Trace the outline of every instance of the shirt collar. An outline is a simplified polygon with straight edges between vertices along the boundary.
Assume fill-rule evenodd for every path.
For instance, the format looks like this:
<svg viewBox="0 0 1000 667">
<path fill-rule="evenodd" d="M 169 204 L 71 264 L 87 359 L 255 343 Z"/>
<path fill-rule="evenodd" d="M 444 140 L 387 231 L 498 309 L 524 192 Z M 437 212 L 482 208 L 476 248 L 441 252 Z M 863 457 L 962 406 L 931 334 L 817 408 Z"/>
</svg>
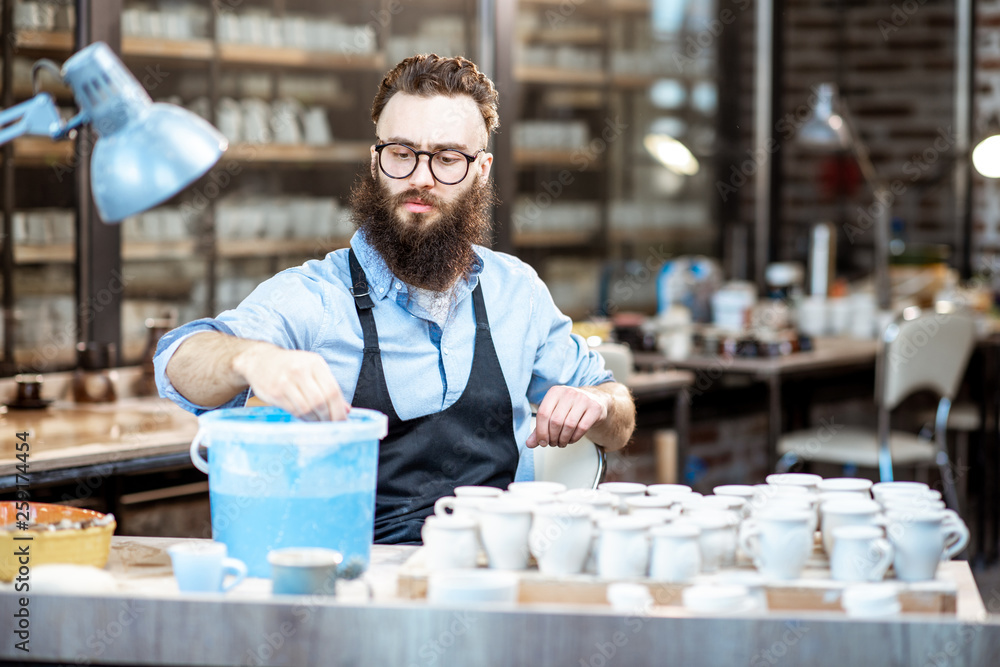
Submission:
<svg viewBox="0 0 1000 667">
<path fill-rule="evenodd" d="M 361 230 L 355 232 L 351 239 L 350 243 L 365 274 L 370 288 L 370 293 L 373 298 L 383 299 L 407 288 L 406 283 L 396 278 L 383 259 L 367 241 Z M 469 293 L 475 288 L 484 265 L 478 246 L 474 246 L 475 259 L 472 269 L 466 279 L 467 287 Z M 400 284 L 401 288 L 395 286 Z"/>
</svg>

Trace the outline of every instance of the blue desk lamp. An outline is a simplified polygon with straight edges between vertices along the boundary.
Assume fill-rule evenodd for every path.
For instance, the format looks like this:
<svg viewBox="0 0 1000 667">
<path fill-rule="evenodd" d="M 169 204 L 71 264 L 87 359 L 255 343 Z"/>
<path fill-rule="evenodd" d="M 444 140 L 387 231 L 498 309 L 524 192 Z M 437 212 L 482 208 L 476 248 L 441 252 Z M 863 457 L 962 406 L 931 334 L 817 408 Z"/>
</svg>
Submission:
<svg viewBox="0 0 1000 667">
<path fill-rule="evenodd" d="M 98 135 L 91 156 L 91 179 L 94 202 L 101 219 L 112 224 L 162 203 L 202 176 L 218 161 L 228 146 L 226 138 L 202 118 L 176 105 L 155 103 L 109 47 L 104 42 L 96 42 L 79 51 L 66 61 L 59 75 L 72 90 L 80 112 L 66 123 L 62 123 L 51 95 L 43 93 L 0 113 L 0 146 L 22 135 L 45 135 L 57 140 L 72 138 L 75 128 L 90 123 Z M 40 61 L 33 67 L 33 75 L 42 68 L 58 69 L 49 61 Z"/>
</svg>

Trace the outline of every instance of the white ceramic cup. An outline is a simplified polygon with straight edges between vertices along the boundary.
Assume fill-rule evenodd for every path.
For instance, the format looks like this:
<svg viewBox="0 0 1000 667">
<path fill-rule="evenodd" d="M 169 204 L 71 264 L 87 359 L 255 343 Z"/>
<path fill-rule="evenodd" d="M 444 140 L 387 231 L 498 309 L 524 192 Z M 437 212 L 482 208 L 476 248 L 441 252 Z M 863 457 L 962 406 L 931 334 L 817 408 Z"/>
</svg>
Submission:
<svg viewBox="0 0 1000 667">
<path fill-rule="evenodd" d="M 653 603 L 653 598 L 648 587 L 642 584 L 630 582 L 613 582 L 606 587 L 606 598 L 613 610 L 634 615 L 645 613 Z"/>
<path fill-rule="evenodd" d="M 776 509 L 771 511 L 757 514 L 746 521 L 740 526 L 739 541 L 741 549 L 750 556 L 755 566 L 762 575 L 768 578 L 780 580 L 791 580 L 799 577 L 811 550 L 813 541 L 813 533 L 810 529 L 810 512 L 803 510 L 788 510 L 780 511 Z"/>
<path fill-rule="evenodd" d="M 649 509 L 668 509 L 678 504 L 675 498 L 670 496 L 659 496 L 637 495 L 624 498 L 628 514 L 637 513 Z"/>
<path fill-rule="evenodd" d="M 701 530 L 697 525 L 686 523 L 675 524 L 653 527 L 649 532 L 652 540 L 650 553 L 649 574 L 651 578 L 669 582 L 680 582 L 689 580 L 698 575 L 702 568 L 699 541 Z"/>
<path fill-rule="evenodd" d="M 881 482 L 873 484 L 871 491 L 875 500 L 881 502 L 889 495 L 901 494 L 905 496 L 912 495 L 920 495 L 930 490 L 929 486 L 921 482 L 911 481 L 894 481 L 892 482 Z"/>
<path fill-rule="evenodd" d="M 478 508 L 483 499 L 482 497 L 472 496 L 445 496 L 440 498 L 434 503 L 434 514 L 439 516 L 452 515 L 464 516 L 475 518 L 478 514 Z"/>
<path fill-rule="evenodd" d="M 805 488 L 811 492 L 818 492 L 818 486 L 822 479 L 819 475 L 803 473 L 775 473 L 765 476 L 765 482 L 770 485 L 781 486 L 787 485 L 792 486 L 800 486 Z"/>
<path fill-rule="evenodd" d="M 503 494 L 503 490 L 492 486 L 473 485 L 457 486 L 452 493 L 456 497 L 466 497 L 489 498 L 497 497 Z"/>
<path fill-rule="evenodd" d="M 221 542 L 208 542 L 201 541 L 171 545 L 167 550 L 172 562 L 173 571 L 179 590 L 183 592 L 225 592 L 230 590 L 241 582 L 247 575 L 246 565 L 240 560 L 227 557 L 227 545 Z M 225 582 L 227 576 L 232 578 Z"/>
<path fill-rule="evenodd" d="M 830 561 L 831 576 L 834 580 L 851 582 L 880 581 L 885 575 L 893 560 L 894 550 L 890 542 L 884 538 L 882 528 L 874 526 L 849 525 L 839 527 L 833 531 L 833 546 Z"/>
<path fill-rule="evenodd" d="M 626 499 L 630 497 L 642 496 L 646 495 L 647 485 L 635 482 L 603 482 L 598 485 L 598 489 L 618 496 L 619 500 L 619 511 L 623 513 L 627 511 Z"/>
<path fill-rule="evenodd" d="M 830 478 L 822 479 L 817 485 L 817 489 L 820 494 L 841 494 L 854 495 L 866 499 L 871 499 L 871 488 L 873 485 L 872 481 L 864 478 L 853 478 L 844 477 L 840 478 Z"/>
<path fill-rule="evenodd" d="M 682 496 L 693 492 L 692 488 L 688 485 L 676 484 L 653 484 L 647 486 L 646 493 L 650 495 L 661 495 Z"/>
<path fill-rule="evenodd" d="M 712 492 L 718 496 L 732 496 L 744 498 L 749 505 L 758 494 L 756 487 L 752 485 L 728 484 L 714 487 Z"/>
<path fill-rule="evenodd" d="M 467 570 L 465 571 L 439 572 L 431 573 L 428 577 L 427 599 L 429 603 L 462 605 L 471 604 L 493 604 L 507 606 L 517 602 L 519 587 L 518 577 L 515 573 L 485 570 Z"/>
<path fill-rule="evenodd" d="M 535 558 L 540 572 L 544 574 L 559 575 L 576 574 L 582 571 L 591 547 L 593 532 L 589 507 L 581 504 L 559 503 L 546 503 L 535 507 L 528 542 L 530 552 Z"/>
<path fill-rule="evenodd" d="M 887 513 L 887 535 L 895 550 L 893 565 L 898 580 L 910 582 L 934 579 L 939 561 L 949 560 L 963 550 L 969 541 L 969 530 L 955 514 L 946 511 L 934 510 L 921 512 L 903 512 L 895 511 Z"/>
<path fill-rule="evenodd" d="M 713 585 L 706 584 L 685 587 L 682 592 L 682 598 L 683 606 L 689 610 L 699 614 L 712 615 L 738 613 L 752 610 L 757 608 L 756 604 L 749 589 L 745 586 L 739 585 Z"/>
<path fill-rule="evenodd" d="M 570 489 L 557 495 L 557 502 L 581 504 L 589 506 L 592 511 L 592 516 L 600 517 L 612 514 L 617 514 L 619 499 L 616 495 L 595 489 Z"/>
<path fill-rule="evenodd" d="M 684 515 L 673 523 L 678 524 L 696 525 L 700 530 L 699 541 L 702 560 L 702 571 L 708 573 L 715 572 L 721 567 L 729 567 L 735 564 L 737 544 L 737 532 L 738 520 L 734 520 L 735 514 L 731 512 L 706 510 Z"/>
<path fill-rule="evenodd" d="M 898 596 L 898 586 L 891 583 L 875 583 L 871 584 L 859 584 L 846 588 L 842 594 L 841 603 L 848 616 L 858 618 L 872 618 L 896 615 L 901 612 L 901 606 Z"/>
<path fill-rule="evenodd" d="M 479 548 L 477 525 L 476 520 L 470 517 L 455 515 L 431 515 L 426 518 L 421 533 L 424 546 L 425 563 L 428 570 L 439 570 L 476 568 Z"/>
<path fill-rule="evenodd" d="M 507 488 L 509 494 L 517 496 L 523 496 L 535 499 L 551 499 L 568 489 L 563 483 L 551 481 L 539 481 L 523 481 L 510 483 Z"/>
<path fill-rule="evenodd" d="M 640 517 L 630 516 L 614 516 L 603 519 L 598 523 L 597 552 L 596 562 L 598 575 L 605 578 L 620 579 L 640 577 L 647 573 L 650 549 L 647 531 L 649 523 Z"/>
<path fill-rule="evenodd" d="M 481 503 L 478 516 L 480 532 L 480 539 L 487 556 L 489 567 L 508 570 L 522 570 L 527 568 L 529 558 L 528 537 L 532 522 L 532 505 L 526 502 L 497 498 Z"/>
<path fill-rule="evenodd" d="M 822 536 L 824 549 L 828 555 L 832 553 L 834 540 L 833 531 L 839 527 L 851 525 L 882 526 L 882 508 L 876 501 L 848 497 L 847 498 L 830 500 L 821 505 L 820 510 L 822 521 Z"/>
</svg>

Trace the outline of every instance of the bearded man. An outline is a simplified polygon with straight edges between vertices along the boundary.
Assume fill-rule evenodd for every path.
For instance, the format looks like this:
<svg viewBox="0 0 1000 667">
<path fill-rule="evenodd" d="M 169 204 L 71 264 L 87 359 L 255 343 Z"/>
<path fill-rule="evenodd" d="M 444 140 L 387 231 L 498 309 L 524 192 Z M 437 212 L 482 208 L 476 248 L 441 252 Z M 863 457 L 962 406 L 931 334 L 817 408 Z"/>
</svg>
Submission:
<svg viewBox="0 0 1000 667">
<path fill-rule="evenodd" d="M 572 329 L 535 272 L 520 260 L 478 245 L 488 237 L 493 193 L 489 178 L 493 157 L 486 145 L 499 124 L 494 84 L 467 59 L 420 55 L 404 60 L 385 75 L 371 108 L 377 142 L 371 147 L 371 163 L 350 194 L 357 231 L 347 247 L 266 280 L 234 310 L 184 325 L 162 338 L 154 363 L 160 393 L 193 412 L 244 405 L 250 393 L 303 419 L 342 420 L 353 405 L 386 413 L 390 430 L 380 446 L 375 525 L 376 543 L 420 543 L 420 527 L 438 499 L 461 485 L 487 485 L 504 488 L 512 481 L 533 478 L 531 447 L 564 446 L 586 436 L 610 451 L 626 446 L 634 427 L 635 411 L 629 392 L 606 371 L 602 361 Z M 531 428 L 532 404 L 537 405 L 536 428 Z"/>
</svg>

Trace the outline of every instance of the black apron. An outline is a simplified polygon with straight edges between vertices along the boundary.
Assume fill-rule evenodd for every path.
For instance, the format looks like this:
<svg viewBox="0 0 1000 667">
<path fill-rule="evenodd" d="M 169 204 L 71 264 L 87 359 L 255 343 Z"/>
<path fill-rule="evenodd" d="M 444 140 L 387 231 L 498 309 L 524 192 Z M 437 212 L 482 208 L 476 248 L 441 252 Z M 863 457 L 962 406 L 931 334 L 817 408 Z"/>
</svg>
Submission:
<svg viewBox="0 0 1000 667">
<path fill-rule="evenodd" d="M 518 462 L 518 450 L 513 431 L 513 412 L 509 393 L 492 339 L 480 283 L 472 293 L 476 324 L 474 355 L 468 382 L 460 398 L 443 411 L 404 421 L 399 418 L 394 408 L 386 385 L 373 310 L 375 304 L 368 293 L 367 279 L 352 249 L 349 258 L 355 303 L 364 336 L 363 360 L 352 405 L 381 411 L 388 416 L 388 434 L 380 443 L 374 534 L 375 543 L 383 544 L 421 543 L 420 532 L 424 519 L 433 512 L 435 500 L 451 494 L 457 485 L 486 485 L 504 489 L 513 480 Z"/>
</svg>

